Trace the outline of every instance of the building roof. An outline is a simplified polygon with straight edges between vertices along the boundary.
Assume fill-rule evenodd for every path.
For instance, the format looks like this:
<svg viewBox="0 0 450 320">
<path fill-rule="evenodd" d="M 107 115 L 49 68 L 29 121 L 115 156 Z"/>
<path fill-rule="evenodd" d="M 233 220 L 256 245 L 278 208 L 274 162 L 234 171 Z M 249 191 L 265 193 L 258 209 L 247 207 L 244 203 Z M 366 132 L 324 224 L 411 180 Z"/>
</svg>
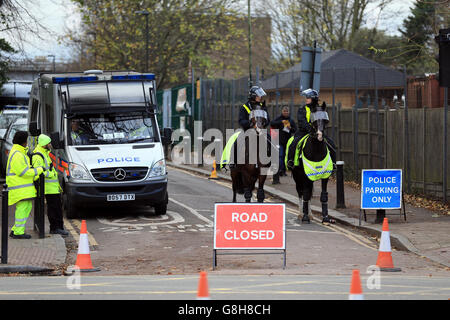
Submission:
<svg viewBox="0 0 450 320">
<path fill-rule="evenodd" d="M 360 88 L 375 87 L 375 82 L 374 69 L 378 88 L 401 87 L 404 85 L 403 73 L 344 49 L 322 52 L 321 57 L 321 77 L 320 82 L 321 88 L 332 88 L 333 78 L 333 67 L 335 71 L 335 88 L 355 88 L 355 73 L 356 75 L 356 86 Z M 279 88 L 299 88 L 301 69 L 301 62 L 278 74 L 278 86 L 276 85 L 277 79 L 276 75 L 262 81 L 263 88 L 269 90 Z"/>
</svg>

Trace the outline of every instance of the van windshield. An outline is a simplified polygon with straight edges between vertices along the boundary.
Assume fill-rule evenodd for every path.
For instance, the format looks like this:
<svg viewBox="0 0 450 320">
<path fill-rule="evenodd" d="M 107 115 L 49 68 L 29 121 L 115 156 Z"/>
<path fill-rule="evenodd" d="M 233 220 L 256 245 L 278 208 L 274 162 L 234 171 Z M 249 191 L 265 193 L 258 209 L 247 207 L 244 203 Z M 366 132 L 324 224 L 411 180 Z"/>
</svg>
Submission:
<svg viewBox="0 0 450 320">
<path fill-rule="evenodd" d="M 68 135 L 69 145 L 83 145 L 137 143 L 158 142 L 154 117 L 144 112 L 136 112 L 134 113 L 98 114 L 80 115 L 69 119 L 68 127 L 69 131 Z"/>
</svg>

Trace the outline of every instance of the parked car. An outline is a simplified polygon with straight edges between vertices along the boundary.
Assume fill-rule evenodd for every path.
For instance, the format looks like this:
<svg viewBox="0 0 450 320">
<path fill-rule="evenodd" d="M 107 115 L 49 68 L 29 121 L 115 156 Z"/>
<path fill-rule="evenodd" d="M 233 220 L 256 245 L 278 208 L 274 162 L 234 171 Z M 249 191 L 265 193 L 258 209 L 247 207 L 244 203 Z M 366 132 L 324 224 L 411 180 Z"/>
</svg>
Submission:
<svg viewBox="0 0 450 320">
<path fill-rule="evenodd" d="M 23 106 L 14 106 L 16 108 L 12 108 L 13 106 L 5 106 L 3 110 L 0 114 L 0 137 L 4 137 L 4 135 L 10 124 L 12 123 L 16 120 L 20 118 L 27 118 L 28 113 L 28 109 Z"/>
<path fill-rule="evenodd" d="M 7 161 L 9 153 L 12 148 L 13 144 L 13 137 L 17 131 L 27 131 L 27 118 L 19 118 L 14 122 L 10 124 L 6 131 L 5 135 L 0 137 L 1 145 L 1 154 L 0 175 L 5 178 L 6 173 L 6 169 Z"/>
</svg>

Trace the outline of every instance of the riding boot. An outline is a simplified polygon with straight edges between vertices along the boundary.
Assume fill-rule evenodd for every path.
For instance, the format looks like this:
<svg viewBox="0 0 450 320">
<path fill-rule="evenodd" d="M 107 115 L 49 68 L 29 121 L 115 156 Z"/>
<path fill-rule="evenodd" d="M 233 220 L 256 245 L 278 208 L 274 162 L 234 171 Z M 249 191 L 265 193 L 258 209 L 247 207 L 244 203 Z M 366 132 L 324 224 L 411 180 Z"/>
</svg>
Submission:
<svg viewBox="0 0 450 320">
<path fill-rule="evenodd" d="M 310 223 L 309 212 L 309 201 L 303 201 L 303 213 L 302 222 L 306 222 Z"/>
</svg>

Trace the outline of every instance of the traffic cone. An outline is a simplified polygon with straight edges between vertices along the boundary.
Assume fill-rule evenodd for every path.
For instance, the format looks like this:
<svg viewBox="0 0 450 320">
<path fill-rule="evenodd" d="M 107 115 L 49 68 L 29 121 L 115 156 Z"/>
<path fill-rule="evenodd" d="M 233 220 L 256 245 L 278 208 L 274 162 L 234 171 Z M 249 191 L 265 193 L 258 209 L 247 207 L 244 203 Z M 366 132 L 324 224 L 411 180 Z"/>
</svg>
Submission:
<svg viewBox="0 0 450 320">
<path fill-rule="evenodd" d="M 100 268 L 93 268 L 90 255 L 89 242 L 87 232 L 86 220 L 82 220 L 81 228 L 80 233 L 80 237 L 77 257 L 75 265 L 79 268 L 81 272 L 89 272 L 100 271 Z"/>
<path fill-rule="evenodd" d="M 197 300 L 210 300 L 209 293 L 208 283 L 207 276 L 207 272 L 203 271 L 201 273 L 200 271 L 200 276 L 198 286 Z"/>
<path fill-rule="evenodd" d="M 379 267 L 381 271 L 388 271 L 392 272 L 401 271 L 401 268 L 395 268 L 393 263 L 391 246 L 390 241 L 390 237 L 388 223 L 388 219 L 384 218 L 383 222 L 381 239 L 380 244 L 379 252 L 376 264 Z"/>
<path fill-rule="evenodd" d="M 218 179 L 216 167 L 216 162 L 215 159 L 213 162 L 213 166 L 211 174 L 209 178 L 210 179 Z"/>
<path fill-rule="evenodd" d="M 351 285 L 350 289 L 349 300 L 364 300 L 361 283 L 359 270 L 356 269 L 352 271 L 352 276 Z"/>
</svg>

